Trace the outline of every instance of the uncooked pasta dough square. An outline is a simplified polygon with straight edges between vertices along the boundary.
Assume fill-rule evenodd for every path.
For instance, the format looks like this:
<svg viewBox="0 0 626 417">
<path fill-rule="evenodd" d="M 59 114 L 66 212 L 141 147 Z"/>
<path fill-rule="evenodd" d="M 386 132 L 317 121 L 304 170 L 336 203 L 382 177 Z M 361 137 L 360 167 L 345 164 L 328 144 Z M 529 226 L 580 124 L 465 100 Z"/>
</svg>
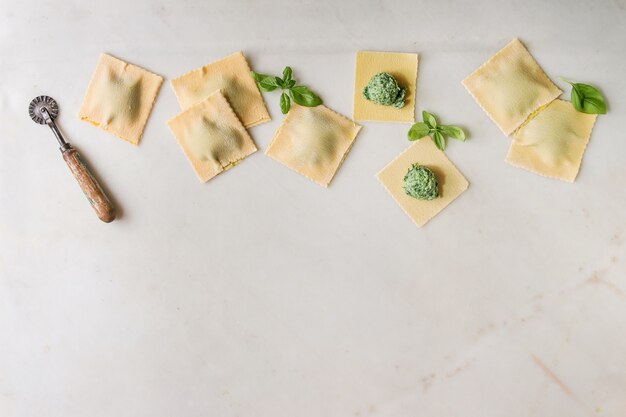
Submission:
<svg viewBox="0 0 626 417">
<path fill-rule="evenodd" d="M 590 137 L 597 115 L 587 114 L 578 112 L 569 101 L 555 100 L 539 112 L 519 129 L 515 134 L 506 159 L 509 164 L 522 168 L 541 175 L 566 181 L 573 182 L 578 174 L 584 153 Z"/>
<path fill-rule="evenodd" d="M 256 146 L 246 130 L 221 92 L 217 91 L 212 94 L 202 101 L 194 105 L 168 121 L 168 125 L 178 142 L 200 181 L 204 182 L 229 169 L 257 150 Z"/>
<path fill-rule="evenodd" d="M 547 76 L 524 46 L 519 39 L 515 39 L 507 45 L 465 79 L 462 83 L 480 106 L 502 131 L 507 136 L 524 123 L 531 114 L 552 101 L 562 93 Z"/>
<path fill-rule="evenodd" d="M 438 149 L 430 137 L 425 137 L 411 145 L 378 173 L 377 177 L 384 187 L 417 227 L 421 227 L 438 214 L 468 188 L 469 183 L 462 174 L 452 163 L 443 152 Z M 414 164 L 419 164 L 429 169 L 434 173 L 438 183 L 439 196 L 431 200 L 420 200 L 406 194 L 403 187 L 405 175 Z"/>
<path fill-rule="evenodd" d="M 118 59 L 106 54 L 101 54 L 79 112 L 79 118 L 92 124 L 134 145 L 138 145 L 151 110 L 163 80 L 163 78 L 144 69 Z"/>
<path fill-rule="evenodd" d="M 183 110 L 203 100 L 216 91 L 221 90 L 243 125 L 248 128 L 269 121 L 270 117 L 261 94 L 251 74 L 251 70 L 245 57 L 242 52 L 237 52 L 217 61 L 191 71 L 171 81 L 171 85 Z"/>
<path fill-rule="evenodd" d="M 358 51 L 356 55 L 356 66 L 354 100 L 354 119 L 361 121 L 407 122 L 415 122 L 415 104 L 416 84 L 418 65 L 418 55 L 413 53 L 376 52 L 369 51 Z M 401 109 L 393 106 L 377 104 L 366 99 L 363 95 L 363 90 L 377 73 L 387 73 L 393 76 L 401 88 L 406 88 L 405 103 Z"/>
<path fill-rule="evenodd" d="M 281 163 L 324 187 L 328 186 L 350 149 L 361 127 L 354 122 L 323 105 L 308 107 L 293 105 L 267 148 L 266 154 Z"/>
</svg>

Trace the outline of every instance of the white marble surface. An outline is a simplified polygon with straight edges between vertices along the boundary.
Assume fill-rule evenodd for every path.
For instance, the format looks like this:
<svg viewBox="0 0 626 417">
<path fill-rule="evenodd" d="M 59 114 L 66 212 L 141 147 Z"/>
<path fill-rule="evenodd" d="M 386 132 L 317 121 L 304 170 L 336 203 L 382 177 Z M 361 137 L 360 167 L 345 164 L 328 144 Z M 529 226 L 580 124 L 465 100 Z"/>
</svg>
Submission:
<svg viewBox="0 0 626 417">
<path fill-rule="evenodd" d="M 625 1 L 404 1 L 400 2 L 316 1 L 20 1 L 0 0 L 0 409 L 2 417 L 337 416 L 523 417 L 626 416 L 626 94 L 626 5 Z M 471 182 L 469 190 L 423 229 L 416 229 L 373 176 L 405 147 L 407 124 L 366 124 L 329 190 L 323 189 L 258 152 L 230 172 L 200 185 L 164 122 L 180 110 L 168 83 L 164 84 L 138 149 L 77 120 L 76 114 L 99 53 L 105 51 L 170 78 L 241 49 L 259 72 L 276 72 L 291 64 L 296 78 L 313 87 L 333 109 L 351 116 L 355 52 L 359 49 L 419 52 L 417 106 L 466 127 L 472 138 L 466 143 L 451 142 L 447 154 Z M 571 184 L 545 179 L 503 163 L 509 142 L 462 88 L 460 80 L 515 36 L 520 37 L 554 81 L 560 75 L 600 85 L 608 98 L 610 114 L 599 117 L 577 181 Z M 26 113 L 29 100 L 42 92 L 56 98 L 62 107 L 59 122 L 69 139 L 86 157 L 124 212 L 120 220 L 108 225 L 98 222 L 67 170 L 48 130 L 31 122 Z M 254 140 L 264 150 L 281 119 L 276 93 L 265 95 L 274 121 L 252 129 Z"/>
</svg>

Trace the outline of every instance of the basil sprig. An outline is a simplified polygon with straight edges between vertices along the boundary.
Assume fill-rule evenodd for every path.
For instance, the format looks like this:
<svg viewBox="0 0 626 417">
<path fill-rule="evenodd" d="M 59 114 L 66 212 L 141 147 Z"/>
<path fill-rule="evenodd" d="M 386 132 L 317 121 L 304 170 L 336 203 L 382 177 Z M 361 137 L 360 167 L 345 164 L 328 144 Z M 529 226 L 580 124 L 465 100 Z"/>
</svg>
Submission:
<svg viewBox="0 0 626 417">
<path fill-rule="evenodd" d="M 296 85 L 296 81 L 292 79 L 292 69 L 288 66 L 284 69 L 282 78 L 265 74 L 257 73 L 252 70 L 252 75 L 261 91 L 270 92 L 278 88 L 282 90 L 280 98 L 280 106 L 282 114 L 287 114 L 291 107 L 291 100 L 300 105 L 308 107 L 314 107 L 322 104 L 322 99 L 318 96 L 306 86 Z"/>
<path fill-rule="evenodd" d="M 430 135 L 438 149 L 443 151 L 446 146 L 446 137 L 450 137 L 464 142 L 466 138 L 465 132 L 459 127 L 451 125 L 439 125 L 435 116 L 423 110 L 422 114 L 423 118 L 423 122 L 419 122 L 413 125 L 409 130 L 407 134 L 409 140 L 412 141 L 418 140 L 426 136 Z"/>
<path fill-rule="evenodd" d="M 606 114 L 606 105 L 603 97 L 599 90 L 593 86 L 581 83 L 576 83 L 561 77 L 561 79 L 571 85 L 572 87 L 570 100 L 577 111 L 589 114 Z"/>
</svg>

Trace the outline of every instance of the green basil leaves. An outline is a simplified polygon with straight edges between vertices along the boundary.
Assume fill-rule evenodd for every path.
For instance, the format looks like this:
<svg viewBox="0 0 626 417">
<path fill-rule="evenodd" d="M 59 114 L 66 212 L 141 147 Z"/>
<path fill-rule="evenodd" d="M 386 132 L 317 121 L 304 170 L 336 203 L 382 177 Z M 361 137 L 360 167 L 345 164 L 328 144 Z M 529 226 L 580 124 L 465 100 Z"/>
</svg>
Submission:
<svg viewBox="0 0 626 417">
<path fill-rule="evenodd" d="M 450 137 L 457 140 L 465 141 L 466 137 L 465 132 L 459 127 L 451 125 L 439 125 L 436 118 L 433 114 L 423 111 L 422 113 L 423 121 L 414 124 L 409 130 L 407 134 L 409 140 L 411 141 L 418 140 L 426 136 L 430 135 L 438 149 L 443 151 L 446 146 L 446 137 Z"/>
<path fill-rule="evenodd" d="M 575 83 L 566 79 L 561 77 L 562 80 L 568 83 L 572 86 L 571 95 L 570 99 L 575 109 L 580 112 L 590 114 L 606 114 L 606 105 L 603 97 L 599 90 L 593 86 L 581 83 Z"/>
<path fill-rule="evenodd" d="M 294 86 L 289 88 L 289 92 L 291 97 L 297 104 L 308 107 L 314 107 L 320 104 L 322 104 L 322 100 L 313 92 L 304 86 Z"/>
<path fill-rule="evenodd" d="M 280 98 L 280 106 L 282 114 L 287 114 L 291 107 L 291 100 L 300 105 L 307 107 L 314 107 L 323 103 L 321 98 L 318 96 L 306 86 L 300 86 L 296 85 L 296 81 L 292 79 L 292 70 L 288 65 L 283 71 L 283 78 L 275 76 L 253 72 L 252 75 L 260 90 L 266 92 L 271 92 L 278 88 L 282 90 Z"/>
<path fill-rule="evenodd" d="M 291 106 L 291 102 L 289 97 L 286 92 L 283 91 L 280 98 L 280 105 L 281 111 L 284 115 L 285 114 L 289 112 Z"/>
<path fill-rule="evenodd" d="M 272 76 L 264 74 L 256 73 L 253 72 L 253 77 L 257 83 L 258 86 L 261 91 L 269 92 L 281 87 L 283 81 L 277 77 Z"/>
<path fill-rule="evenodd" d="M 420 122 L 415 124 L 409 129 L 408 136 L 409 140 L 415 140 L 420 139 L 430 134 L 430 128 L 426 123 Z"/>
</svg>

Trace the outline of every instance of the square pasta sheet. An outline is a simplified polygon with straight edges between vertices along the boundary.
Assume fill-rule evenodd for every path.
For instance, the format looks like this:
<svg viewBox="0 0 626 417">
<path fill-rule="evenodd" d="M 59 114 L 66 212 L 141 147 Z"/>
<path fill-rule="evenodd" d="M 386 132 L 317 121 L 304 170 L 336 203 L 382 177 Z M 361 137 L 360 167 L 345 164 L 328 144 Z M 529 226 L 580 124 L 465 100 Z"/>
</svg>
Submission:
<svg viewBox="0 0 626 417">
<path fill-rule="evenodd" d="M 253 141 L 222 93 L 218 90 L 202 101 L 194 105 L 168 121 L 168 125 L 193 168 L 200 181 L 205 182 L 233 166 L 250 154 L 254 153 L 257 149 Z"/>
<path fill-rule="evenodd" d="M 101 54 L 79 112 L 79 118 L 92 124 L 134 145 L 138 145 L 151 110 L 163 80 L 163 78 L 137 66 L 125 62 L 106 54 Z"/>
<path fill-rule="evenodd" d="M 356 66 L 354 100 L 354 119 L 366 121 L 409 122 L 415 122 L 415 100 L 418 63 L 418 56 L 414 53 L 402 53 L 358 51 L 356 55 Z M 381 72 L 390 73 L 397 81 L 399 86 L 407 89 L 405 105 L 400 109 L 371 102 L 363 97 L 362 92 L 372 77 Z"/>
<path fill-rule="evenodd" d="M 324 187 L 328 186 L 351 147 L 361 127 L 357 124 L 343 116 L 322 105 L 314 107 L 306 107 L 298 105 L 293 105 L 280 126 L 266 151 L 267 155 Z"/>
<path fill-rule="evenodd" d="M 261 94 L 251 74 L 251 70 L 242 52 L 237 52 L 217 61 L 191 71 L 171 81 L 171 84 L 179 103 L 183 110 L 201 101 L 217 90 L 221 90 L 231 105 L 243 125 L 248 128 L 269 121 L 270 117 Z"/>
<path fill-rule="evenodd" d="M 468 188 L 469 183 L 443 152 L 438 149 L 430 137 L 425 137 L 411 145 L 378 173 L 377 177 L 384 187 L 417 226 L 421 227 L 440 212 Z M 430 169 L 436 176 L 439 187 L 439 197 L 429 201 L 420 200 L 407 195 L 403 188 L 404 176 L 415 162 Z"/>
<path fill-rule="evenodd" d="M 519 129 L 515 134 L 506 159 L 508 163 L 541 175 L 566 181 L 573 182 L 577 176 L 588 141 L 597 116 L 578 112 L 569 101 L 555 100 L 539 112 Z"/>
<path fill-rule="evenodd" d="M 524 46 L 519 39 L 515 39 L 465 79 L 462 83 L 480 106 L 497 125 L 505 135 L 509 135 L 522 125 L 532 113 L 549 103 L 562 93 L 550 80 Z"/>
</svg>

